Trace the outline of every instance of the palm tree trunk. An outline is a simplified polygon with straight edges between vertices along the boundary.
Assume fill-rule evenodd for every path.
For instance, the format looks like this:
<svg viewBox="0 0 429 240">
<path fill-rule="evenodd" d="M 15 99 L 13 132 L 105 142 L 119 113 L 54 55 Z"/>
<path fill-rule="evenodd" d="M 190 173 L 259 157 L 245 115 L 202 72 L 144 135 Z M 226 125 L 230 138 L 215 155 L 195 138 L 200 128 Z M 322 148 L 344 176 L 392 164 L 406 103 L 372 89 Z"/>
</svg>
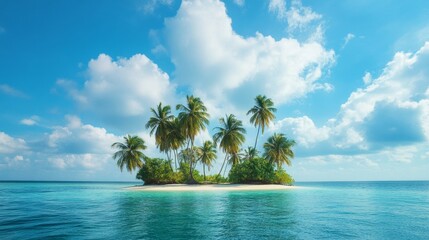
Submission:
<svg viewBox="0 0 429 240">
<path fill-rule="evenodd" d="M 171 153 L 170 151 L 166 150 L 167 160 L 169 163 L 171 170 L 174 172 L 172 165 L 171 156 L 170 157 Z M 170 152 L 170 154 L 168 153 Z"/>
<path fill-rule="evenodd" d="M 175 149 L 174 151 L 173 149 L 175 160 L 175 169 L 177 172 L 178 167 L 177 169 L 177 149 Z"/>
<path fill-rule="evenodd" d="M 196 184 L 198 182 L 194 179 L 193 174 L 193 169 L 192 165 L 194 160 L 193 157 L 194 159 L 194 154 L 193 150 L 194 150 L 193 146 L 194 146 L 193 140 L 191 140 L 191 151 L 190 168 L 190 178 L 188 182 L 188 183 L 192 184 Z"/>
<path fill-rule="evenodd" d="M 227 166 L 225 166 L 224 173 L 223 172 L 223 177 L 225 177 L 226 169 L 227 171 Z"/>
<path fill-rule="evenodd" d="M 205 165 L 203 162 L 203 171 L 204 177 L 204 181 L 206 181 L 205 169 Z"/>
<path fill-rule="evenodd" d="M 179 167 L 180 167 L 182 163 L 182 159 L 179 159 Z M 180 147 L 180 152 L 183 153 L 183 146 Z M 178 155 L 177 151 L 176 150 L 176 155 Z"/>
<path fill-rule="evenodd" d="M 254 149 L 256 149 L 257 142 L 260 130 L 260 126 L 259 124 L 258 129 L 255 141 Z"/>
<path fill-rule="evenodd" d="M 222 165 L 219 173 L 218 176 L 220 176 L 222 172 L 224 165 L 227 159 L 228 154 L 226 152 L 225 158 Z"/>
</svg>

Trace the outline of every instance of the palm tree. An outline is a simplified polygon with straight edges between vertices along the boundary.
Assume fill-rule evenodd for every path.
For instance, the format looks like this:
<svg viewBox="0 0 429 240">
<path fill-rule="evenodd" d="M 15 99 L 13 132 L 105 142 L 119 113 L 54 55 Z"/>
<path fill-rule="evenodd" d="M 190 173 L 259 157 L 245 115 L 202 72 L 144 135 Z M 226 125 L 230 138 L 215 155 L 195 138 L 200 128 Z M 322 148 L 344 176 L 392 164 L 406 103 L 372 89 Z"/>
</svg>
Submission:
<svg viewBox="0 0 429 240">
<path fill-rule="evenodd" d="M 195 136 L 201 131 L 206 129 L 206 127 L 209 123 L 209 114 L 207 113 L 207 109 L 204 105 L 200 98 L 192 96 L 187 96 L 187 105 L 177 104 L 176 109 L 181 111 L 178 116 L 181 125 L 185 136 L 188 140 L 188 148 L 191 143 L 191 150 L 194 151 L 194 144 Z M 190 163 L 190 183 L 197 183 L 193 177 L 192 169 L 193 169 L 192 163 L 195 161 L 191 160 Z M 190 155 L 194 157 L 194 154 Z"/>
<path fill-rule="evenodd" d="M 252 114 L 250 121 L 255 127 L 258 126 L 258 129 L 255 141 L 254 148 L 256 148 L 258 138 L 260 130 L 262 130 L 262 135 L 264 132 L 265 127 L 268 127 L 269 123 L 274 120 L 275 116 L 274 113 L 276 112 L 276 108 L 273 107 L 273 103 L 271 99 L 266 97 L 267 96 L 258 95 L 255 99 L 255 104 L 247 113 L 247 115 Z"/>
<path fill-rule="evenodd" d="M 264 145 L 264 151 L 265 149 L 264 158 L 266 159 L 272 163 L 276 163 L 278 169 L 281 169 L 282 164 L 285 163 L 289 166 L 291 165 L 291 160 L 294 156 L 294 154 L 291 148 L 295 145 L 295 141 L 287 139 L 284 134 L 278 134 L 274 133 L 274 135 L 270 137 Z"/>
<path fill-rule="evenodd" d="M 168 127 L 168 131 L 166 139 L 169 143 L 169 145 L 171 149 L 174 153 L 175 159 L 175 167 L 177 171 L 177 167 L 178 149 L 184 145 L 186 139 L 181 128 L 181 126 L 180 122 L 178 118 L 174 118 L 169 122 Z"/>
<path fill-rule="evenodd" d="M 221 174 L 222 170 L 227 159 L 229 154 L 238 154 L 240 147 L 245 140 L 245 136 L 244 135 L 246 132 L 242 125 L 242 121 L 236 119 L 236 118 L 232 113 L 224 118 L 219 119 L 221 125 L 220 127 L 216 127 L 217 133 L 214 134 L 213 138 L 216 144 L 219 143 L 219 147 L 226 153 L 225 158 L 220 170 L 219 175 Z"/>
<path fill-rule="evenodd" d="M 132 136 L 128 135 L 124 137 L 125 143 L 117 142 L 113 143 L 111 147 L 119 150 L 113 154 L 113 159 L 117 160 L 117 164 L 121 171 L 122 171 L 125 165 L 127 171 L 131 172 L 137 168 L 141 168 L 143 165 L 143 160 L 145 156 L 142 151 L 147 148 L 145 144 L 144 140 L 137 136 Z"/>
<path fill-rule="evenodd" d="M 206 164 L 208 169 L 210 172 L 210 167 L 212 166 L 212 162 L 216 159 L 216 146 L 210 141 L 205 141 L 203 145 L 203 146 L 197 148 L 198 159 L 200 160 L 203 165 L 204 181 L 206 180 L 205 169 Z"/>
<path fill-rule="evenodd" d="M 169 142 L 167 137 L 170 123 L 174 117 L 171 113 L 171 107 L 168 105 L 163 107 L 160 102 L 156 110 L 151 107 L 151 111 L 153 115 L 145 125 L 146 129 L 150 129 L 150 135 L 155 134 L 155 143 L 159 148 L 161 152 L 165 152 L 167 154 L 167 158 L 170 159 L 168 153 L 170 149 Z"/>
<path fill-rule="evenodd" d="M 234 152 L 234 153 L 229 154 L 229 158 L 228 161 L 231 165 L 235 166 L 233 165 L 240 163 L 241 160 L 240 155 L 238 152 Z"/>
<path fill-rule="evenodd" d="M 258 151 L 254 148 L 249 146 L 248 148 L 244 150 L 243 159 L 245 160 L 249 160 L 254 158 L 258 156 Z"/>
</svg>

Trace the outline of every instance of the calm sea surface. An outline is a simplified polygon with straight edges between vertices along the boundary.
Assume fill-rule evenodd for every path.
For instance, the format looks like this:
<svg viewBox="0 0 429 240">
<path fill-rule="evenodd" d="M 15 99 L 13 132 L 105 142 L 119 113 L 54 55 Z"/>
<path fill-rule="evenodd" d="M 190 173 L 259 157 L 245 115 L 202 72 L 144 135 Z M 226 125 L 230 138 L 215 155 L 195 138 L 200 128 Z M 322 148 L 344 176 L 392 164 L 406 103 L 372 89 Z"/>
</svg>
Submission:
<svg viewBox="0 0 429 240">
<path fill-rule="evenodd" d="M 298 183 L 302 188 L 285 191 L 201 192 L 160 192 L 156 193 L 127 191 L 123 188 L 137 183 L 94 183 L 52 182 L 0 182 L 0 239 L 199 239 L 429 239 L 429 181 L 419 182 L 347 182 L 325 183 Z"/>
</svg>

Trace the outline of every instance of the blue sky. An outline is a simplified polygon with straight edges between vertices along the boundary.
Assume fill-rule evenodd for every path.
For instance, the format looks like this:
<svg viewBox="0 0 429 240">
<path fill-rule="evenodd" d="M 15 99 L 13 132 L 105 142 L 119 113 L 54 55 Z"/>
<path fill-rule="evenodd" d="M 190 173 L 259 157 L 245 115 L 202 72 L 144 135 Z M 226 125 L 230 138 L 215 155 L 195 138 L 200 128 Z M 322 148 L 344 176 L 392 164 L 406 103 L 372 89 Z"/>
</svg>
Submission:
<svg viewBox="0 0 429 240">
<path fill-rule="evenodd" d="M 232 113 L 242 120 L 248 132 L 245 147 L 253 144 L 256 132 L 245 113 L 252 107 L 255 95 L 263 94 L 273 99 L 278 110 L 276 120 L 259 140 L 259 147 L 273 132 L 282 132 L 297 141 L 293 166 L 285 168 L 299 181 L 364 180 L 410 180 L 429 179 L 429 28 L 429 5 L 424 1 L 322 1 L 276 0 L 256 1 L 234 0 L 228 1 L 206 0 L 184 1 L 166 0 L 104 1 L 102 5 L 95 1 L 0 1 L 0 117 L 0 180 L 134 180 L 135 174 L 119 171 L 111 157 L 110 143 L 120 140 L 126 134 L 137 134 L 147 141 L 149 156 L 161 156 L 144 126 L 150 116 L 149 109 L 160 102 L 174 106 L 183 102 L 187 93 L 201 97 L 211 113 L 210 127 L 197 138 L 197 145 L 211 137 L 220 117 Z M 221 153 L 211 173 L 217 172 L 223 158 Z"/>
</svg>

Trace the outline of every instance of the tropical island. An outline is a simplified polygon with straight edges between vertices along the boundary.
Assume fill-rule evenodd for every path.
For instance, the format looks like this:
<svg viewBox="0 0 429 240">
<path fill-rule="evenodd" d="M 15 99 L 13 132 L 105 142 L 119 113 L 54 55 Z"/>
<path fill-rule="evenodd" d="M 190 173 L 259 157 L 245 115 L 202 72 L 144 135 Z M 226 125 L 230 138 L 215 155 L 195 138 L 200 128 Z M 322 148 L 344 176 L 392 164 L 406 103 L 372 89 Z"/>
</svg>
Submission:
<svg viewBox="0 0 429 240">
<path fill-rule="evenodd" d="M 143 152 L 147 147 L 144 140 L 138 136 L 126 135 L 123 142 L 114 142 L 111 147 L 118 150 L 112 155 L 121 171 L 125 168 L 130 172 L 138 170 L 136 178 L 142 180 L 145 186 L 150 185 L 160 185 L 173 184 L 170 189 L 180 189 L 183 184 L 187 186 L 201 184 L 217 184 L 204 189 L 227 189 L 226 184 L 249 184 L 262 186 L 263 184 L 292 185 L 295 180 L 282 168 L 283 164 L 290 166 L 294 153 L 291 148 L 296 144 L 294 140 L 288 139 L 283 133 L 274 133 L 263 145 L 263 151 L 262 156 L 257 149 L 259 133 L 264 133 L 265 129 L 275 118 L 276 109 L 272 100 L 259 94 L 255 99 L 255 104 L 247 113 L 250 117 L 250 122 L 258 129 L 254 145 L 243 150 L 242 146 L 245 141 L 246 131 L 241 120 L 237 119 L 235 115 L 231 114 L 219 119 L 219 126 L 214 128 L 213 141 L 206 141 L 200 146 L 195 146 L 195 137 L 208 126 L 210 116 L 204 104 L 199 97 L 187 96 L 185 104 L 178 104 L 175 109 L 179 111 L 177 116 L 173 116 L 170 105 L 163 106 L 161 102 L 156 108 L 151 108 L 152 116 L 144 127 L 150 131 L 150 135 L 155 137 L 155 143 L 159 151 L 166 154 L 166 159 L 148 157 Z M 206 167 L 209 171 L 217 157 L 217 146 L 226 154 L 218 174 L 206 175 Z M 203 175 L 195 168 L 198 164 L 202 165 Z M 227 168 L 226 164 L 232 165 L 227 177 L 225 173 Z M 278 189 L 273 186 L 269 189 Z"/>
</svg>

